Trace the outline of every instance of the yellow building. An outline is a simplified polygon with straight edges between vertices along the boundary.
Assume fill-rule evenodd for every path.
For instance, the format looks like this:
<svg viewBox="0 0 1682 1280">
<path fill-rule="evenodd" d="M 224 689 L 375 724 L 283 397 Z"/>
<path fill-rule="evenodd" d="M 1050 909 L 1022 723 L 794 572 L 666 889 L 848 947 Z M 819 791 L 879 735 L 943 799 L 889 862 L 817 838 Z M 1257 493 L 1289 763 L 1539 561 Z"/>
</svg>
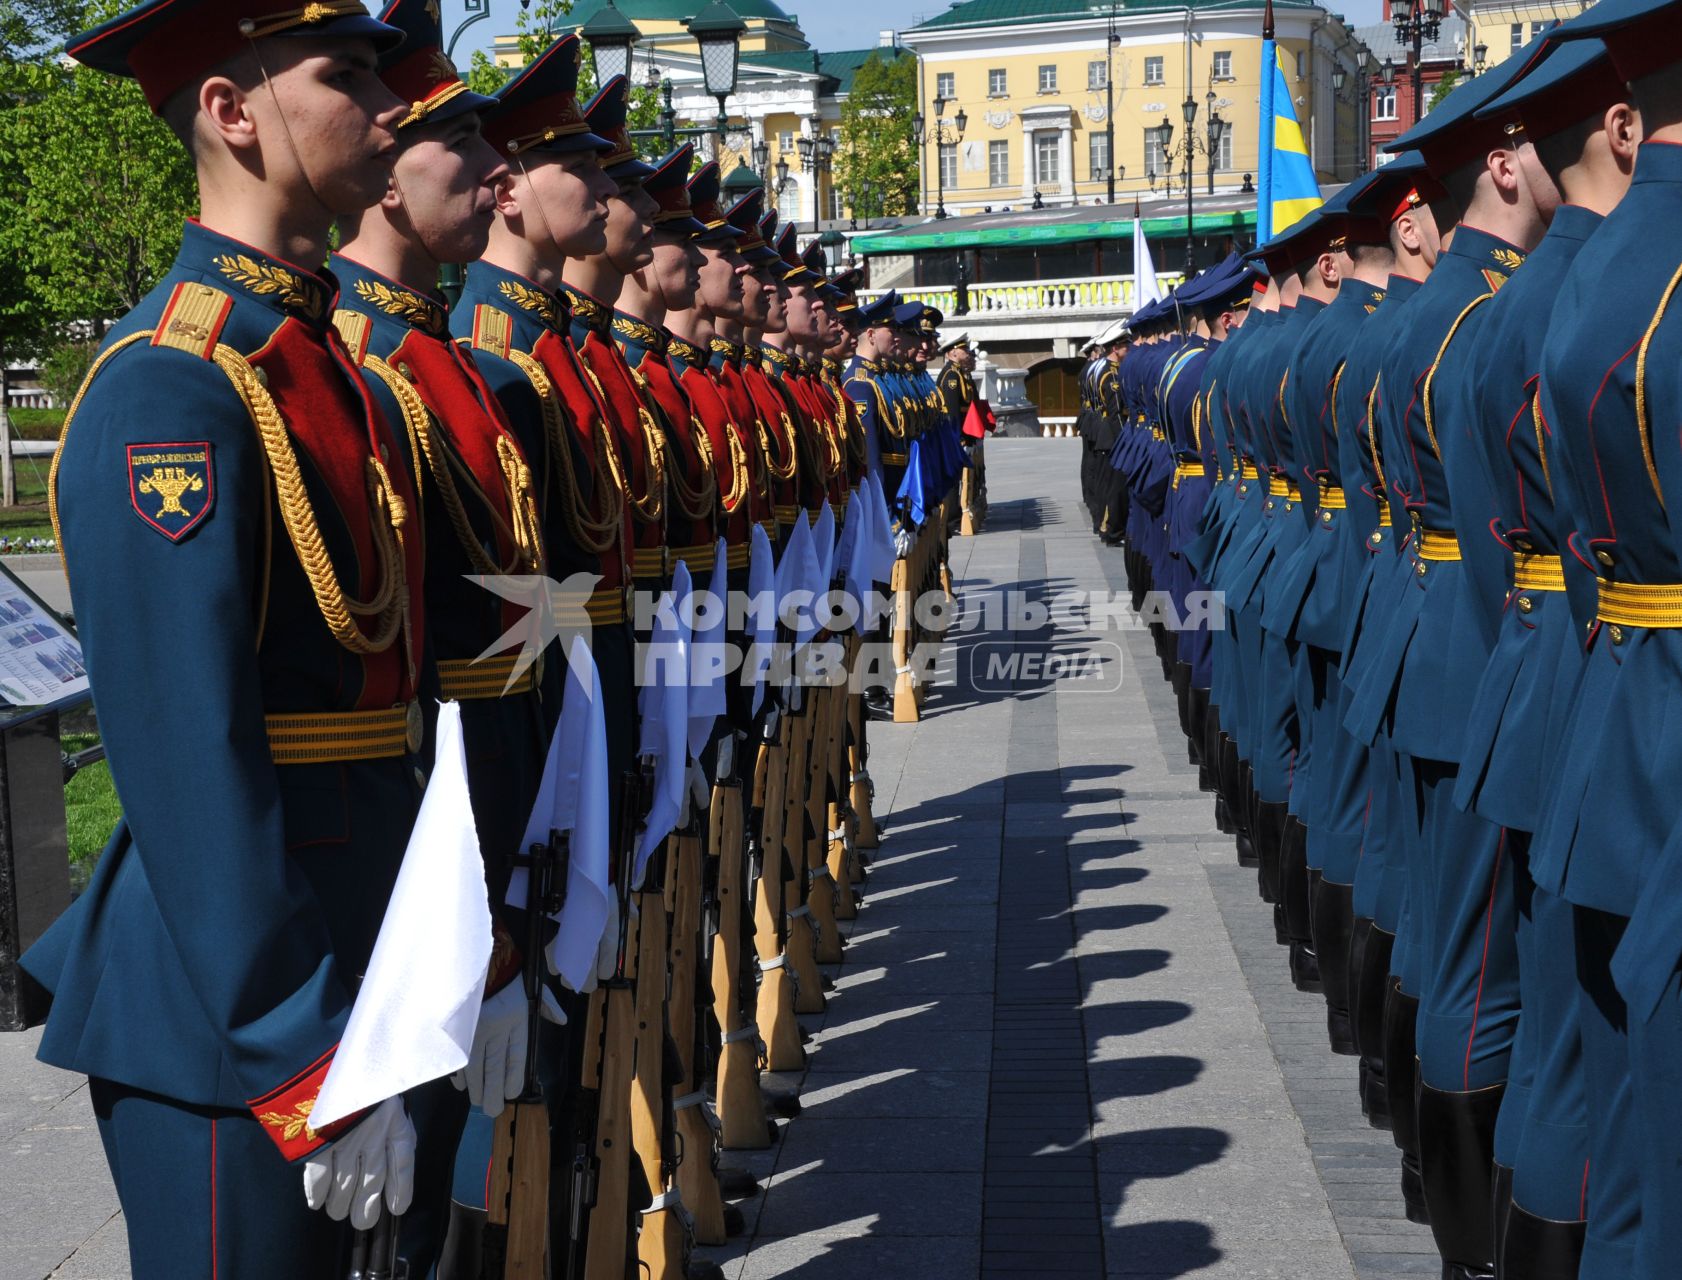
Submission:
<svg viewBox="0 0 1682 1280">
<path fill-rule="evenodd" d="M 708 0 L 621 0 L 614 6 L 641 31 L 639 49 L 646 51 L 669 49 L 693 51 L 696 47 L 685 26 Z M 810 48 L 796 20 L 771 0 L 730 0 L 730 6 L 747 26 L 739 47 L 744 55 L 804 50 Z M 570 11 L 554 25 L 557 31 L 573 30 L 583 25 L 611 0 L 577 0 Z M 493 44 L 492 56 L 499 65 L 513 67 L 523 64 L 515 35 L 499 36 Z"/>
<path fill-rule="evenodd" d="M 923 164 L 926 211 L 970 212 L 1011 207 L 1088 203 L 1107 199 L 1112 148 L 1117 196 L 1185 189 L 1188 99 L 1193 110 L 1190 168 L 1193 192 L 1238 191 L 1256 173 L 1263 0 L 1230 0 L 1204 10 L 1177 0 L 1133 0 L 1115 10 L 1097 0 L 966 0 L 903 33 L 902 41 L 919 56 L 921 109 L 926 123 Z M 1346 182 L 1363 169 L 1363 115 L 1353 87 L 1363 50 L 1341 18 L 1306 0 L 1275 0 L 1276 34 L 1299 120 L 1322 182 Z M 1212 148 L 1208 124 L 1212 110 L 1227 126 Z M 1346 89 L 1334 89 L 1332 71 L 1339 64 L 1347 70 Z M 1165 121 L 1174 127 L 1165 155 L 1158 132 Z M 960 110 L 966 118 L 961 138 L 954 125 Z"/>
<path fill-rule="evenodd" d="M 1461 6 L 1460 11 L 1466 18 L 1470 32 L 1469 43 L 1472 50 L 1482 47 L 1485 67 L 1495 66 L 1538 35 L 1552 23 L 1575 17 L 1588 6 L 1580 0 L 1517 0 L 1499 0 L 1494 3 L 1475 3 Z"/>
</svg>

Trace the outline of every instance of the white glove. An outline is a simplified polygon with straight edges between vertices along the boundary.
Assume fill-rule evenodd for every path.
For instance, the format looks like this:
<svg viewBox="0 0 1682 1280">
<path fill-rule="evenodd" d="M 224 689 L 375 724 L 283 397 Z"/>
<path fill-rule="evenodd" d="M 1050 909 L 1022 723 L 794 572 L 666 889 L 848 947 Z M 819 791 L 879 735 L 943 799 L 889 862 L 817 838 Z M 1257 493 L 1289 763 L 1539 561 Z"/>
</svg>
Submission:
<svg viewBox="0 0 1682 1280">
<path fill-rule="evenodd" d="M 601 979 L 610 978 L 616 970 L 619 927 L 619 911 L 617 895 L 610 895 L 608 901 L 608 911 L 601 936 L 598 941 L 597 959 L 595 967 L 582 985 L 576 989 L 581 994 L 588 994 L 594 991 Z M 563 984 L 570 986 L 562 975 Z M 551 962 L 551 972 L 555 972 Z"/>
<path fill-rule="evenodd" d="M 910 529 L 901 526 L 894 535 L 895 558 L 904 559 L 910 554 L 914 541 L 914 536 Z"/>
<path fill-rule="evenodd" d="M 524 984 L 516 979 L 483 1001 L 467 1065 L 450 1077 L 454 1087 L 467 1090 L 470 1103 L 494 1119 L 508 1100 L 518 1097 L 523 1088 L 528 1044 L 528 1014 Z M 566 1016 L 547 987 L 542 987 L 542 1017 L 556 1025 L 566 1025 Z"/>
<path fill-rule="evenodd" d="M 303 1176 L 306 1201 L 312 1210 L 324 1209 L 334 1221 L 342 1221 L 348 1216 L 354 1229 L 367 1230 L 375 1223 L 382 1194 L 392 1215 L 402 1215 L 409 1208 L 413 1195 L 416 1136 L 401 1096 L 386 1099 L 339 1139 L 319 1149 L 305 1161 Z"/>
</svg>

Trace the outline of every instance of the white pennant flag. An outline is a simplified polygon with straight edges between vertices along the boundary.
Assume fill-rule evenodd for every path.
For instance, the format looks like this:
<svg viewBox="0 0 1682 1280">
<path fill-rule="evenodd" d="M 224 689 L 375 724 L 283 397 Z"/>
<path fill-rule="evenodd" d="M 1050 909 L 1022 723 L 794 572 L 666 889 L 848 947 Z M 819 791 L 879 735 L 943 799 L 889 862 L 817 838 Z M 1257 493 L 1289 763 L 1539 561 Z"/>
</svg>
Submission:
<svg viewBox="0 0 1682 1280">
<path fill-rule="evenodd" d="M 422 1084 L 451 1074 L 466 1064 L 479 1016 L 492 947 L 492 926 L 480 848 L 470 804 L 459 702 L 443 702 L 438 713 L 434 767 L 373 950 L 340 1044 L 311 1114 L 311 1127 L 318 1129 Z"/>
</svg>

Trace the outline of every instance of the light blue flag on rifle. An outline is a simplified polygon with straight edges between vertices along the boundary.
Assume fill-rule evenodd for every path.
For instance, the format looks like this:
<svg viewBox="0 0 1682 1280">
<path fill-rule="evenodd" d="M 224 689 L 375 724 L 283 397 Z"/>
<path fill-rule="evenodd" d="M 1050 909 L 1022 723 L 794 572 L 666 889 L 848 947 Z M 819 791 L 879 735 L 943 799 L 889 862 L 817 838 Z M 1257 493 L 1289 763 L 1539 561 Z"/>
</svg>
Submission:
<svg viewBox="0 0 1682 1280">
<path fill-rule="evenodd" d="M 912 527 L 921 526 L 925 518 L 924 491 L 925 487 L 921 439 L 911 441 L 907 465 L 895 498 L 903 503 L 907 520 Z"/>
<path fill-rule="evenodd" d="M 692 599 L 705 600 L 705 616 L 694 603 L 684 614 L 691 623 L 702 623 L 692 629 L 688 703 L 688 749 L 691 757 L 699 759 L 711 739 L 716 719 L 726 712 L 726 682 L 730 674 L 724 667 L 727 641 L 728 592 L 726 540 L 721 537 L 717 541 L 714 564 L 708 584 L 692 592 Z"/>
<path fill-rule="evenodd" d="M 1277 47 L 1271 38 L 1263 41 L 1259 153 L 1259 175 L 1256 244 L 1264 244 L 1276 234 L 1287 229 L 1323 203 L 1311 159 L 1293 105 Z"/>
<path fill-rule="evenodd" d="M 649 858 L 674 827 L 681 813 L 688 767 L 688 686 L 690 635 L 679 604 L 689 597 L 692 584 L 687 564 L 679 560 L 673 575 L 672 587 L 662 594 L 655 612 L 650 639 L 644 647 L 638 695 L 639 727 L 638 755 L 653 761 L 654 775 L 649 810 L 638 837 L 631 887 L 641 888 Z"/>
<path fill-rule="evenodd" d="M 752 605 L 747 627 L 750 644 L 762 661 L 770 654 L 775 638 L 775 613 L 777 597 L 777 578 L 774 552 L 762 526 L 753 524 L 750 542 L 749 595 Z M 763 702 L 766 681 L 754 677 L 751 709 L 756 715 Z M 761 608 L 759 603 L 768 599 L 768 607 Z"/>
<path fill-rule="evenodd" d="M 605 721 L 599 674 L 585 638 L 574 635 L 567 659 L 566 682 L 560 718 L 551 740 L 537 798 L 522 840 L 522 849 L 548 841 L 552 831 L 571 833 L 565 905 L 553 918 L 560 927 L 547 949 L 550 966 L 572 990 L 585 990 L 594 980 L 599 945 L 616 902 L 610 874 L 612 848 L 607 800 L 614 782 L 608 776 Z M 519 909 L 526 905 L 527 869 L 516 867 L 511 876 L 506 902 Z"/>
</svg>

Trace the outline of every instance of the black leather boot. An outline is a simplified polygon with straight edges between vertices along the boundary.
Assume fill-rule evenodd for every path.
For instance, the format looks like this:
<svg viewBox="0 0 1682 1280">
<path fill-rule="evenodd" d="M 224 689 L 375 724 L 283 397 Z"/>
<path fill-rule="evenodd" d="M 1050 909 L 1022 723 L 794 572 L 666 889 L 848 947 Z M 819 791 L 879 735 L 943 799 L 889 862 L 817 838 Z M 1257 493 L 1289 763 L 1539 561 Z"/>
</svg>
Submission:
<svg viewBox="0 0 1682 1280">
<path fill-rule="evenodd" d="M 1322 989 L 1326 997 L 1328 1035 L 1334 1054 L 1357 1055 L 1350 1005 L 1350 987 L 1353 917 L 1352 906 L 1353 886 L 1329 882 L 1318 872 L 1310 871 L 1313 900 L 1311 924 Z"/>
<path fill-rule="evenodd" d="M 1418 1089 L 1417 1117 L 1422 1179 L 1432 1232 L 1444 1262 L 1444 1276 L 1459 1280 L 1480 1280 L 1494 1277 L 1494 1243 L 1495 1239 L 1493 1142 L 1496 1119 L 1505 1085 L 1498 1085 L 1475 1091 L 1451 1093 L 1421 1084 Z"/>
<path fill-rule="evenodd" d="M 1168 680 L 1175 697 L 1176 706 L 1180 728 L 1189 741 L 1191 737 L 1191 724 L 1189 699 L 1190 689 L 1190 665 L 1178 661 L 1177 657 L 1170 664 L 1168 672 Z M 1191 763 L 1197 763 L 1194 754 Z"/>
<path fill-rule="evenodd" d="M 1584 1246 L 1586 1223 L 1582 1221 L 1559 1221 L 1535 1217 L 1516 1204 L 1512 1204 L 1507 1219 L 1498 1275 L 1507 1280 L 1577 1280 Z"/>
<path fill-rule="evenodd" d="M 1494 1272 L 1497 1280 L 1504 1274 L 1503 1261 L 1507 1228 L 1513 1206 L 1513 1196 L 1514 1168 L 1496 1163 L 1494 1167 L 1493 1196 L 1492 1210 L 1493 1216 Z"/>
<path fill-rule="evenodd" d="M 1389 967 L 1395 937 L 1364 918 L 1357 918 L 1352 930 L 1350 985 L 1351 1020 L 1361 1060 L 1362 1108 L 1370 1124 L 1375 1128 L 1391 1130 L 1393 1126 L 1385 1075 L 1385 1005 L 1390 982 Z"/>
<path fill-rule="evenodd" d="M 1408 1220 L 1423 1224 L 1429 1224 L 1429 1207 L 1423 1189 L 1417 1117 L 1416 1085 L 1418 1068 L 1415 1033 L 1418 999 L 1403 993 L 1398 981 L 1390 980 L 1384 1011 L 1384 1079 L 1392 1120 L 1392 1132 L 1397 1146 L 1402 1152 L 1402 1189 Z"/>
<path fill-rule="evenodd" d="M 1288 815 L 1284 829 L 1281 847 L 1280 888 L 1286 940 L 1290 948 L 1290 969 L 1294 985 L 1301 991 L 1318 993 L 1321 989 L 1318 961 L 1312 941 L 1311 915 L 1312 901 L 1309 869 L 1307 863 L 1307 829 L 1295 815 Z"/>
<path fill-rule="evenodd" d="M 485 1210 L 471 1208 L 452 1201 L 450 1207 L 450 1218 L 445 1241 L 439 1259 L 436 1271 L 437 1280 L 478 1280 L 485 1275 L 484 1236 L 487 1218 Z"/>
<path fill-rule="evenodd" d="M 1280 899 L 1280 869 L 1287 812 L 1285 803 L 1260 801 L 1256 805 L 1252 835 L 1259 861 L 1258 872 L 1258 888 L 1263 901 L 1276 904 Z"/>
</svg>

